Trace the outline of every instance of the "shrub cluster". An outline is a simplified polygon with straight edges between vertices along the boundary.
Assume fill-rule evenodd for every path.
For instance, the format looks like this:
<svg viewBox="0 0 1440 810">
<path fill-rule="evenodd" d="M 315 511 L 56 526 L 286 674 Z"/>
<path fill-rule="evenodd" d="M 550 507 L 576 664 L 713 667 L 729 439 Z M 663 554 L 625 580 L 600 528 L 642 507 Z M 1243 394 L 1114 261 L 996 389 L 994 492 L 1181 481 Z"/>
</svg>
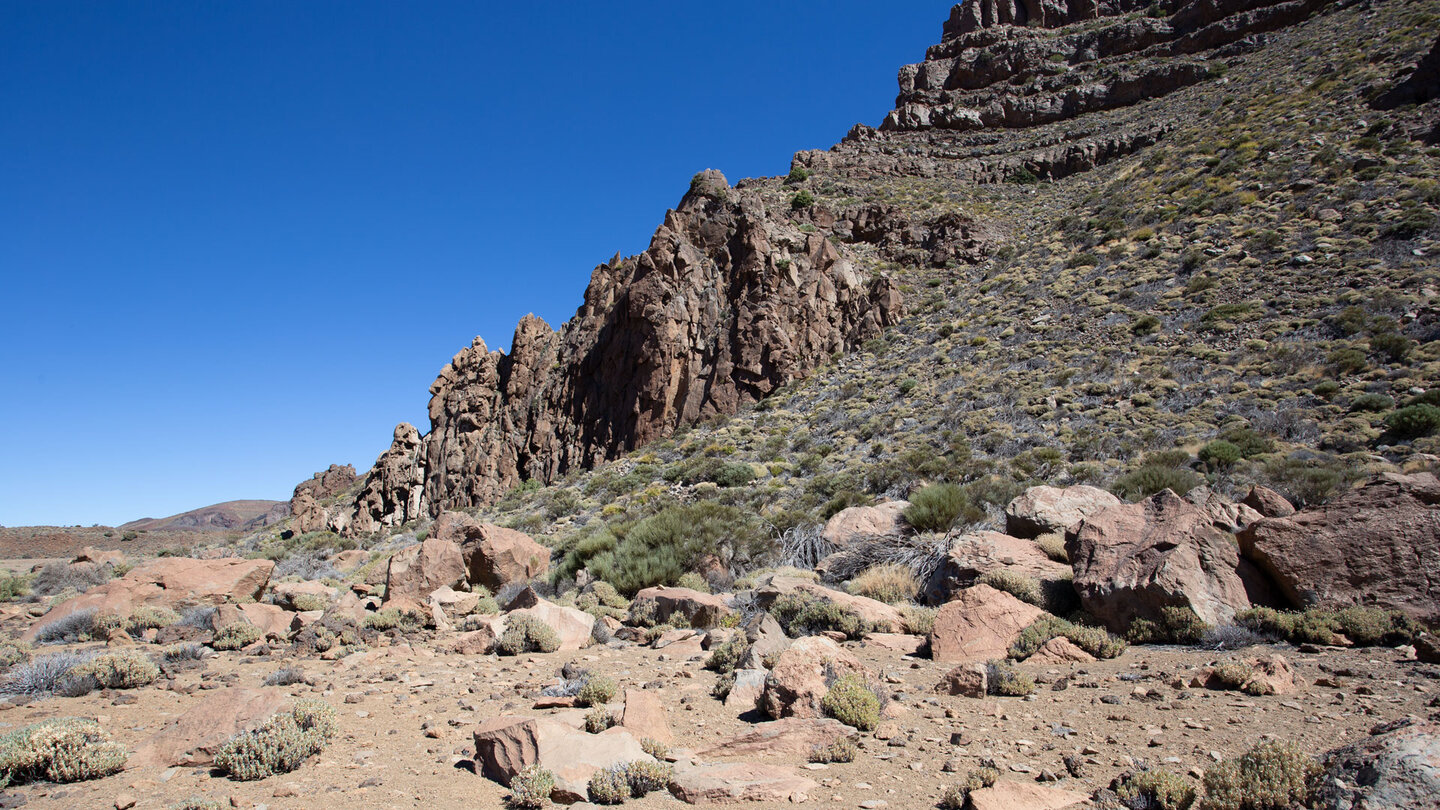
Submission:
<svg viewBox="0 0 1440 810">
<path fill-rule="evenodd" d="M 136 652 L 127 651 L 102 653 L 73 668 L 68 674 L 71 679 L 80 682 L 91 682 L 96 687 L 114 689 L 130 689 L 153 683 L 160 675 L 159 667 L 147 657 Z"/>
<path fill-rule="evenodd" d="M 523 613 L 514 613 L 507 617 L 504 630 L 496 644 L 496 651 L 502 655 L 517 655 L 529 652 L 551 653 L 560 648 L 560 639 L 555 630 L 543 621 L 531 615 Z"/>
<path fill-rule="evenodd" d="M 0 787 L 42 780 L 54 782 L 75 782 L 104 777 L 121 770 L 128 757 L 124 747 L 112 740 L 96 721 L 82 718 L 60 718 L 47 720 L 12 731 L 0 737 Z"/>
<path fill-rule="evenodd" d="M 892 604 L 911 601 L 919 591 L 919 583 L 911 567 L 897 563 L 888 563 L 870 567 L 852 579 L 849 585 L 850 593 Z"/>
<path fill-rule="evenodd" d="M 744 636 L 740 636 L 722 643 L 711 650 L 711 654 L 705 662 L 706 668 L 723 674 L 733 672 L 749 654 L 751 646 Z"/>
<path fill-rule="evenodd" d="M 616 682 L 610 677 L 590 675 L 585 681 L 576 694 L 577 704 L 582 707 L 597 707 L 606 705 L 614 699 L 618 689 Z"/>
<path fill-rule="evenodd" d="M 742 567 L 753 565 L 772 550 L 768 536 L 750 511 L 707 500 L 695 503 L 672 506 L 636 522 L 623 522 L 586 533 L 566 555 L 555 575 L 585 567 L 597 578 L 609 583 L 620 592 L 630 594 L 651 586 L 676 584 L 685 573 L 695 570 L 704 556 L 715 555 L 728 565 Z"/>
<path fill-rule="evenodd" d="M 1181 777 L 1166 769 L 1151 769 L 1124 774 L 1114 787 L 1115 793 L 1126 807 L 1144 810 L 1190 810 L 1196 799 L 1195 787 Z"/>
<path fill-rule="evenodd" d="M 1132 622 L 1126 633 L 1126 640 L 1133 644 L 1151 644 L 1160 643 L 1192 645 L 1202 642 L 1211 631 L 1212 627 L 1205 622 L 1188 606 L 1171 606 L 1163 608 L 1157 621 L 1139 617 Z"/>
<path fill-rule="evenodd" d="M 999 775 L 998 769 L 987 767 L 968 772 L 962 779 L 959 784 L 949 787 L 943 795 L 939 805 L 944 810 L 964 810 L 969 804 L 970 792 L 993 786 L 998 779 Z"/>
<path fill-rule="evenodd" d="M 1020 600 L 1036 606 L 1044 606 L 1044 597 L 1040 583 L 1037 579 L 1007 569 L 999 568 L 987 571 L 978 578 L 977 582 L 1008 593 Z"/>
<path fill-rule="evenodd" d="M 535 763 L 526 767 L 510 779 L 511 795 L 509 799 L 511 806 L 531 810 L 548 806 L 550 802 L 550 796 L 555 784 L 554 774 Z"/>
<path fill-rule="evenodd" d="M 592 734 L 598 734 L 616 725 L 616 720 L 609 710 L 602 706 L 594 708 L 585 715 L 584 722 L 585 732 Z"/>
<path fill-rule="evenodd" d="M 1308 806 L 1308 802 L 1318 785 L 1321 769 L 1318 763 L 1292 743 L 1265 742 L 1253 747 L 1238 759 L 1228 760 L 1207 771 L 1204 778 L 1205 797 L 1202 807 L 1206 810 L 1264 810 L 1297 806 Z"/>
<path fill-rule="evenodd" d="M 1022 672 L 1007 660 L 999 659 L 987 662 L 987 694 L 999 696 L 1022 697 L 1030 695 L 1036 691 L 1036 685 L 1032 676 Z"/>
<path fill-rule="evenodd" d="M 639 760 L 634 762 L 613 765 L 595 772 L 589 781 L 588 792 L 590 800 L 597 804 L 610 805 L 623 803 L 628 798 L 642 798 L 652 792 L 664 789 L 673 776 L 673 765 Z"/>
<path fill-rule="evenodd" d="M 1415 621 L 1401 611 L 1388 611 L 1380 608 L 1353 606 L 1336 611 L 1312 609 L 1301 612 L 1285 612 L 1263 607 L 1242 611 L 1235 616 L 1237 623 L 1255 632 L 1297 643 L 1329 644 L 1337 632 L 1343 634 L 1358 646 L 1396 646 L 1412 642 L 1422 630 Z"/>
<path fill-rule="evenodd" d="M 809 754 L 808 761 L 812 763 L 845 763 L 852 762 L 858 754 L 857 744 L 849 736 L 842 736 L 834 739 L 827 744 L 817 744 Z"/>
<path fill-rule="evenodd" d="M 217 650 L 239 650 L 263 638 L 259 627 L 243 622 L 238 622 L 226 626 L 217 631 L 211 643 L 212 647 Z"/>
<path fill-rule="evenodd" d="M 1062 636 L 1091 655 L 1106 659 L 1118 657 L 1126 648 L 1126 643 L 1101 628 L 1078 625 L 1055 616 L 1043 616 L 1022 631 L 1008 651 L 1009 656 L 1017 660 L 1023 660 L 1031 656 L 1044 644 L 1053 638 Z"/>
<path fill-rule="evenodd" d="M 821 701 L 822 708 L 827 715 L 861 731 L 872 731 L 879 725 L 881 702 L 879 697 L 861 675 L 851 674 L 839 678 L 829 689 Z"/>
<path fill-rule="evenodd" d="M 381 632 L 393 630 L 398 630 L 403 633 L 413 633 L 423 628 L 423 618 L 413 612 L 396 607 L 389 607 L 366 615 L 363 622 L 363 627 Z"/>
<path fill-rule="evenodd" d="M 795 638 L 830 631 L 842 632 L 847 638 L 856 639 L 863 637 L 870 630 L 866 622 L 856 613 L 837 604 L 802 592 L 783 595 L 776 599 L 769 611 L 789 636 Z"/>
<path fill-rule="evenodd" d="M 918 531 L 945 532 L 963 517 L 967 523 L 983 519 L 984 512 L 961 486 L 951 483 L 937 483 L 924 487 L 914 494 L 902 514 L 906 522 Z"/>
<path fill-rule="evenodd" d="M 273 715 L 258 728 L 236 735 L 225 742 L 215 754 L 215 765 L 238 781 L 251 781 L 295 770 L 307 758 L 323 750 L 338 729 L 334 709 L 324 702 L 314 699 L 298 699 L 291 710 Z"/>
</svg>

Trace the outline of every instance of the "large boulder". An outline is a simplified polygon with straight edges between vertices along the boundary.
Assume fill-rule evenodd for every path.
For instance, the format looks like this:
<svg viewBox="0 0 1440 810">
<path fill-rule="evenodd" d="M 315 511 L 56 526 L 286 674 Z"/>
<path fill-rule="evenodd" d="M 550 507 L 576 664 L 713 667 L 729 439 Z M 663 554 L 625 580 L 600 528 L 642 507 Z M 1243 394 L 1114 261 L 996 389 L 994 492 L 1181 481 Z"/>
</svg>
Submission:
<svg viewBox="0 0 1440 810">
<path fill-rule="evenodd" d="M 825 541 L 836 551 L 847 550 L 856 544 L 875 537 L 897 537 L 904 533 L 906 527 L 902 517 L 903 512 L 909 505 L 909 501 L 895 500 L 871 506 L 859 506 L 846 508 L 837 513 L 826 522 L 822 535 Z"/>
<path fill-rule="evenodd" d="M 841 738 L 853 738 L 858 735 L 854 729 L 834 719 L 824 718 L 800 719 L 794 717 L 756 724 L 746 731 L 715 743 L 696 752 L 695 757 L 701 760 L 726 759 L 744 757 L 787 757 L 804 759 L 816 748 L 829 746 Z"/>
<path fill-rule="evenodd" d="M 140 606 L 155 606 L 181 610 L 193 606 L 255 601 L 264 590 L 274 567 L 274 561 L 231 558 L 207 560 L 168 557 L 154 559 L 138 566 L 120 578 L 93 588 L 54 607 L 38 620 L 22 638 L 32 642 L 39 627 L 81 611 L 92 610 L 102 614 L 128 615 Z"/>
<path fill-rule="evenodd" d="M 781 766 L 737 762 L 679 767 L 669 786 L 671 794 L 682 801 L 692 804 L 727 803 L 746 801 L 756 801 L 778 803 L 801 803 L 807 801 L 808 795 L 819 788 L 819 784 L 807 778 L 798 776 L 791 769 Z"/>
<path fill-rule="evenodd" d="M 665 706 L 656 692 L 637 689 L 626 689 L 624 693 L 624 705 L 619 724 L 639 739 L 649 738 L 668 744 L 674 741 Z"/>
<path fill-rule="evenodd" d="M 1005 509 L 1007 534 L 1020 538 L 1033 539 L 1044 534 L 1063 533 L 1080 520 L 1110 507 L 1120 505 L 1121 501 L 1114 495 L 1104 490 L 1089 486 L 1080 485 L 1064 488 L 1045 486 L 1032 487 L 1011 501 Z"/>
<path fill-rule="evenodd" d="M 289 702 L 288 695 L 277 689 L 222 688 L 204 694 L 201 700 L 143 742 L 126 763 L 126 768 L 131 770 L 152 767 L 158 768 L 203 766 L 213 762 L 215 753 L 224 742 L 236 734 L 256 727 L 269 717 L 278 712 Z"/>
<path fill-rule="evenodd" d="M 1020 600 L 1008 593 L 980 584 L 960 592 L 937 611 L 930 641 L 932 659 L 936 661 L 962 663 L 1006 657 L 1010 647 L 1024 629 L 1045 614 L 1043 610 Z"/>
<path fill-rule="evenodd" d="M 524 615 L 532 616 L 555 630 L 560 641 L 559 651 L 579 650 L 589 645 L 592 639 L 596 617 L 578 609 L 561 606 L 540 597 L 531 589 L 527 588 L 508 605 L 506 613 L 489 620 L 489 626 L 496 638 L 503 635 L 506 624 L 515 616 Z"/>
<path fill-rule="evenodd" d="M 458 587 L 466 581 L 466 569 L 460 548 L 453 541 L 436 538 L 429 538 L 422 542 L 399 550 L 390 558 L 386 578 L 386 600 L 405 599 L 418 604 L 428 604 L 430 594 L 443 587 Z"/>
<path fill-rule="evenodd" d="M 1288 517 L 1296 513 L 1296 509 L 1284 496 L 1266 487 L 1253 485 L 1241 503 L 1251 508 L 1263 517 L 1270 518 Z"/>
<path fill-rule="evenodd" d="M 974 810 L 1063 810 L 1089 805 L 1089 796 L 1078 792 L 1031 783 L 1002 780 L 997 782 L 991 787 L 972 791 L 969 795 L 969 809 Z"/>
<path fill-rule="evenodd" d="M 1285 518 L 1267 518 L 1248 526 L 1238 536 L 1243 554 L 1273 579 L 1280 590 L 1295 607 L 1339 608 L 1351 605 L 1370 605 L 1401 610 L 1422 621 L 1440 621 L 1440 482 L 1430 473 L 1412 475 L 1384 474 L 1322 506 L 1308 509 Z"/>
<path fill-rule="evenodd" d="M 1232 533 L 1251 523 L 1258 521 L 1263 517 L 1259 512 L 1242 503 L 1237 503 L 1206 486 L 1200 486 L 1185 494 L 1185 499 L 1194 505 L 1207 515 L 1215 528 Z"/>
<path fill-rule="evenodd" d="M 657 623 L 668 623 L 674 614 L 682 615 L 690 627 L 704 629 L 717 627 L 724 617 L 734 612 L 723 597 L 686 588 L 658 586 L 640 590 L 633 600 L 630 608 L 632 616 L 647 615 Z"/>
<path fill-rule="evenodd" d="M 1319 810 L 1354 810 L 1358 808 L 1384 808 L 1388 810 L 1433 810 L 1440 795 L 1440 723 L 1406 719 L 1377 728 L 1369 739 L 1331 751 L 1322 759 L 1326 771 L 1313 806 Z"/>
<path fill-rule="evenodd" d="M 526 767 L 537 764 L 555 774 L 555 786 L 550 796 L 555 801 L 569 803 L 586 800 L 588 780 L 596 771 L 614 765 L 637 761 L 655 762 L 631 732 L 618 726 L 597 734 L 588 734 L 557 719 L 514 716 L 501 716 L 482 723 L 473 733 L 477 761 L 484 776 L 507 786 L 515 775 Z"/>
<path fill-rule="evenodd" d="M 1113 630 L 1123 632 L 1135 618 L 1158 619 L 1165 607 L 1188 607 L 1210 625 L 1230 624 L 1236 612 L 1251 606 L 1244 586 L 1236 571 L 1240 558 L 1233 539 L 1213 526 L 1209 515 L 1167 489 L 1141 502 L 1110 507 L 1084 519 L 1067 535 L 1066 547 L 1074 569 L 1074 585 L 1085 609 Z"/>
<path fill-rule="evenodd" d="M 1072 572 L 1071 566 L 1051 560 L 1034 541 L 989 531 L 983 531 L 961 536 L 953 541 L 949 550 L 926 585 L 925 598 L 932 604 L 944 604 L 960 591 L 971 586 L 982 576 L 991 571 L 1004 571 L 1037 580 L 1048 592 L 1069 591 Z"/>
<path fill-rule="evenodd" d="M 813 636 L 799 639 L 780 655 L 767 677 L 758 705 L 760 709 L 773 718 L 780 719 L 788 717 L 813 718 L 822 716 L 821 701 L 829 688 L 827 675 L 863 674 L 865 670 L 856 657 L 826 637 Z"/>
<path fill-rule="evenodd" d="M 437 519 L 431 536 L 456 543 L 462 550 L 470 583 L 498 591 L 509 584 L 529 582 L 546 574 L 550 563 L 550 549 L 521 532 L 482 522 L 472 516 L 456 512 L 444 512 Z"/>
<path fill-rule="evenodd" d="M 791 577 L 775 576 L 756 591 L 757 604 L 766 611 L 781 597 L 787 595 L 802 595 L 830 603 L 859 615 L 874 632 L 903 633 L 906 628 L 903 616 L 893 607 L 880 601 L 839 591 L 805 580 Z"/>
</svg>

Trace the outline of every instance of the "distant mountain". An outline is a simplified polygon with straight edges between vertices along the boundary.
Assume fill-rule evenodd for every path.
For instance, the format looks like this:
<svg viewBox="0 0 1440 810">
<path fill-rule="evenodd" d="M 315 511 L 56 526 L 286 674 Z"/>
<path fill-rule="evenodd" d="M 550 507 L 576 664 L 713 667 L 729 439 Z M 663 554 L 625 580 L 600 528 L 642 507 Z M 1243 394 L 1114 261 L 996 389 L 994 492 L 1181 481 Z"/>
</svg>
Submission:
<svg viewBox="0 0 1440 810">
<path fill-rule="evenodd" d="M 144 518 L 126 523 L 117 528 L 144 531 L 170 530 L 183 529 L 205 531 L 246 531 L 270 525 L 288 517 L 291 511 L 287 502 L 268 500 L 235 500 L 208 506 L 160 519 Z"/>
</svg>

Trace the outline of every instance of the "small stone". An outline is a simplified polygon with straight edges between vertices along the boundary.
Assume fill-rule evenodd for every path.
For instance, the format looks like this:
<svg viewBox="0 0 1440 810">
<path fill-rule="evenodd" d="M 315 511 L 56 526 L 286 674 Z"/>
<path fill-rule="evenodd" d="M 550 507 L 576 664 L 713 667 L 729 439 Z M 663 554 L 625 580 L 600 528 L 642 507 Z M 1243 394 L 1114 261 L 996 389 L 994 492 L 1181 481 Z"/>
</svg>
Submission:
<svg viewBox="0 0 1440 810">
<path fill-rule="evenodd" d="M 116 794 L 114 801 L 114 807 L 118 810 L 128 810 L 136 805 L 137 801 L 135 797 L 125 793 Z"/>
</svg>

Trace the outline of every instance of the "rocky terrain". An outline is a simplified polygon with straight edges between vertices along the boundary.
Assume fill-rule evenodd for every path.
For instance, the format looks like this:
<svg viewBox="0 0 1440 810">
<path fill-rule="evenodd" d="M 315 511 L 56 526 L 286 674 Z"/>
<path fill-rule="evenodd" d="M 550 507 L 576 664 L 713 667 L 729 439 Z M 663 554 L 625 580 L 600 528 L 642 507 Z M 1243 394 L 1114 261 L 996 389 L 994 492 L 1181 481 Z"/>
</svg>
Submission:
<svg viewBox="0 0 1440 810">
<path fill-rule="evenodd" d="M 1439 6 L 1432 0 L 1069 2 L 958 4 L 922 62 L 900 69 L 897 105 L 878 127 L 859 125 L 831 150 L 797 153 L 788 177 L 737 180 L 702 171 L 642 254 L 600 264 L 575 317 L 558 328 L 525 319 L 506 354 L 477 343 L 458 352 L 432 385 L 428 430 L 405 424 L 369 472 L 335 465 L 296 487 L 285 520 L 195 542 L 183 554 L 104 543 L 1 581 L 0 711 L 12 734 L 0 740 L 5 806 L 353 807 L 742 802 L 759 806 L 1150 809 L 1433 807 L 1440 792 L 1440 394 L 1436 299 L 1440 196 Z"/>
</svg>

